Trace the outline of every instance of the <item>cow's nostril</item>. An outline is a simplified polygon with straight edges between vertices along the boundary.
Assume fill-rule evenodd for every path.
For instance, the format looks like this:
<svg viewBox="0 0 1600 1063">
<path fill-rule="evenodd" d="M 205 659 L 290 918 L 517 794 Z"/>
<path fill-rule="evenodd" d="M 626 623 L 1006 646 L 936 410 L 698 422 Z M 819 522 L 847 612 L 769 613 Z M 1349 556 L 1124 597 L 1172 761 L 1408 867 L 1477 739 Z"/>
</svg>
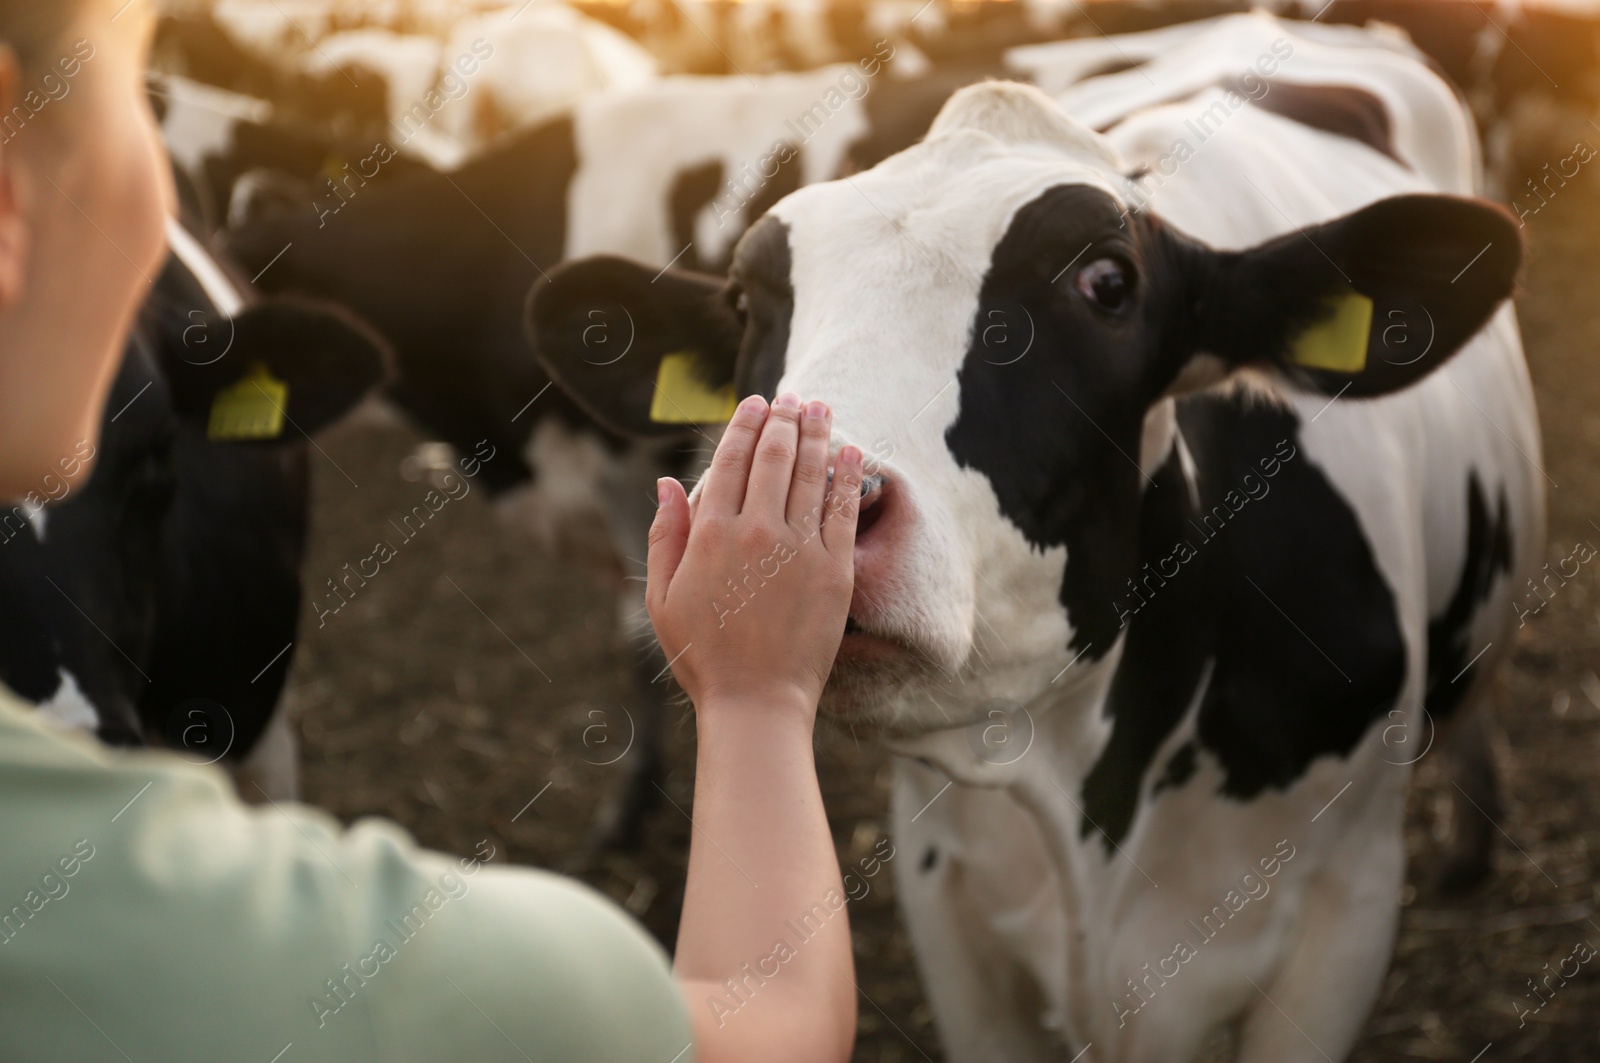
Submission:
<svg viewBox="0 0 1600 1063">
<path fill-rule="evenodd" d="M 879 474 L 864 476 L 856 532 L 858 541 L 875 526 L 888 508 L 881 504 L 885 498 L 886 478 Z"/>
<path fill-rule="evenodd" d="M 886 500 L 887 478 L 881 473 L 865 474 L 862 480 L 858 513 L 857 534 L 858 540 L 881 518 L 886 508 L 881 504 Z M 834 471 L 830 468 L 828 474 L 831 483 Z"/>
</svg>

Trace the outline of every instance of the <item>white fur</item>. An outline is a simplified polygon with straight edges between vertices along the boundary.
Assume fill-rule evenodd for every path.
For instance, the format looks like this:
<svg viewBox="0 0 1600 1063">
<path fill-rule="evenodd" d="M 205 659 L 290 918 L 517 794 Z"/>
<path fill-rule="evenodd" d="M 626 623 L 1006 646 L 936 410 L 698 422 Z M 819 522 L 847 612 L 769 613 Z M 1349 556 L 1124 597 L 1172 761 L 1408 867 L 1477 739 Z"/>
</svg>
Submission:
<svg viewBox="0 0 1600 1063">
<path fill-rule="evenodd" d="M 240 121 L 265 122 L 270 118 L 273 109 L 269 103 L 173 75 L 161 77 L 157 91 L 165 100 L 165 113 L 161 123 L 162 137 L 173 160 L 187 173 L 197 180 L 203 177 L 206 158 L 227 154 L 232 148 L 235 130 Z"/>
<path fill-rule="evenodd" d="M 77 730 L 92 733 L 98 729 L 100 722 L 98 711 L 84 694 L 73 675 L 64 669 L 59 670 L 60 684 L 55 693 L 46 701 L 38 704 L 38 710 L 43 718 L 54 726 L 67 730 Z"/>
<path fill-rule="evenodd" d="M 213 258 L 177 219 L 169 218 L 167 224 L 168 241 L 172 252 L 194 275 L 217 310 L 227 319 L 236 316 L 244 306 L 244 298 L 239 289 Z"/>
<path fill-rule="evenodd" d="M 240 47 L 262 59 L 279 62 L 293 59 L 327 35 L 333 19 L 333 6 L 325 0 L 217 0 L 211 12 L 219 24 Z"/>
<path fill-rule="evenodd" d="M 1091 36 L 1016 47 L 1003 53 L 1006 67 L 1053 96 L 1065 91 L 1101 69 L 1128 64 L 1151 64 L 1154 60 L 1171 67 L 1170 57 L 1179 52 L 1202 58 L 1231 56 L 1251 61 L 1283 33 L 1279 20 L 1260 14 L 1241 14 L 1181 23 L 1139 33 Z M 1306 21 L 1293 24 L 1293 37 L 1302 41 L 1369 50 L 1380 46 L 1414 59 L 1422 55 L 1401 33 Z M 1138 71 L 1125 71 L 1147 86 Z"/>
<path fill-rule="evenodd" d="M 49 515 L 44 505 L 32 506 L 24 502 L 22 507 L 25 517 L 29 522 L 33 533 L 38 542 L 42 543 L 46 542 L 46 533 Z"/>
<path fill-rule="evenodd" d="M 801 74 L 771 75 L 750 82 L 737 78 L 675 76 L 641 88 L 603 93 L 582 101 L 575 113 L 578 169 L 569 188 L 566 258 L 609 252 L 663 267 L 684 249 L 674 245 L 669 208 L 672 179 L 685 170 L 712 160 L 721 162 L 725 179 L 732 179 L 747 164 L 756 170 L 780 139 L 801 146 L 801 184 L 809 184 L 838 175 L 850 144 L 868 130 L 863 103 L 849 99 L 818 124 L 813 120 L 808 142 L 789 126 L 833 90 L 853 67 L 832 66 Z M 695 242 L 702 259 L 722 256 L 752 219 L 733 197 L 722 205 L 736 208 L 719 222 L 716 209 L 710 208 L 696 221 Z"/>
<path fill-rule="evenodd" d="M 475 54 L 474 43 L 481 39 L 493 46 L 493 53 L 467 81 L 469 89 L 460 99 L 447 102 L 433 121 L 455 141 L 475 150 L 483 146 L 494 134 L 531 126 L 565 111 L 587 95 L 604 89 L 638 86 L 655 78 L 657 65 L 648 52 L 620 32 L 561 4 L 533 4 L 524 10 L 508 8 L 459 21 L 443 49 L 443 63 L 448 67 L 461 56 Z M 483 101 L 491 101 L 499 119 L 509 124 L 486 137 L 479 123 Z"/>
</svg>

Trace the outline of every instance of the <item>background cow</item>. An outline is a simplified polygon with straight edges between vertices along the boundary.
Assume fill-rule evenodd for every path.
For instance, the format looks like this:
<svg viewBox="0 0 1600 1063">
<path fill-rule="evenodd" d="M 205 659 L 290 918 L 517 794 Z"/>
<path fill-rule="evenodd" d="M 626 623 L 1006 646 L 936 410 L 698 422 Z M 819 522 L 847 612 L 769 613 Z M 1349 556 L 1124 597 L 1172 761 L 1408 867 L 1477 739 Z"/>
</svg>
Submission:
<svg viewBox="0 0 1600 1063">
<path fill-rule="evenodd" d="M 112 745 L 169 745 L 198 760 L 248 767 L 240 788 L 247 798 L 294 796 L 296 777 L 292 734 L 277 706 L 293 660 L 301 596 L 300 565 L 308 529 L 309 439 L 361 400 L 386 375 L 387 351 L 371 332 L 334 307 L 296 299 L 253 300 L 186 228 L 171 224 L 173 255 L 155 283 L 110 394 L 100 440 L 63 457 L 62 476 L 0 519 L 0 680 L 59 724 L 96 733 Z M 92 473 L 73 479 L 92 460 Z"/>
</svg>

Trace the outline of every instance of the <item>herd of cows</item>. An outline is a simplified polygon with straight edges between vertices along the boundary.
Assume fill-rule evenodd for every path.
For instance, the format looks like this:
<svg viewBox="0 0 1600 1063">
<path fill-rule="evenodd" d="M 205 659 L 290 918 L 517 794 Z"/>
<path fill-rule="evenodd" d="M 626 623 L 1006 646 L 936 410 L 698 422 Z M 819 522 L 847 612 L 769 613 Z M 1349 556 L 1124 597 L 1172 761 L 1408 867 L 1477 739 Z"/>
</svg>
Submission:
<svg viewBox="0 0 1600 1063">
<path fill-rule="evenodd" d="M 1497 808 L 1485 717 L 1492 674 L 1510 645 L 1511 602 L 1544 551 L 1539 429 L 1512 306 L 1523 212 L 1491 205 L 1598 135 L 1597 25 L 1570 13 L 1403 0 L 1336 0 L 1297 19 L 1171 3 L 1091 5 L 1115 33 L 969 49 L 902 16 L 866 49 L 802 71 L 676 77 L 619 31 L 554 4 L 487 10 L 447 27 L 364 26 L 272 18 L 281 5 L 224 0 L 213 13 L 166 19 L 150 94 L 173 157 L 182 210 L 109 402 L 87 482 L 53 481 L 0 517 L 0 679 L 54 720 L 119 745 L 162 744 L 235 768 L 247 796 L 295 796 L 295 742 L 278 706 L 295 652 L 315 434 L 355 410 L 394 415 L 480 465 L 506 516 L 601 565 L 643 555 L 656 476 L 692 474 L 730 397 L 788 389 L 832 403 L 837 438 L 871 454 L 879 487 L 863 505 L 853 610 L 823 710 L 893 749 L 897 889 L 942 1040 L 952 1060 L 1185 1060 L 1230 1022 L 1246 1063 L 1343 1058 L 1355 1041 L 1389 962 L 1404 871 L 1402 815 L 1415 737 L 1438 727 L 1465 799 Z M 660 777 L 661 659 L 637 664 L 645 736 L 599 838 L 629 845 Z M 1488 871 L 1492 828 L 1468 815 L 1438 879 L 1468 886 Z M 638 583 L 617 580 L 620 638 L 641 639 Z"/>
</svg>

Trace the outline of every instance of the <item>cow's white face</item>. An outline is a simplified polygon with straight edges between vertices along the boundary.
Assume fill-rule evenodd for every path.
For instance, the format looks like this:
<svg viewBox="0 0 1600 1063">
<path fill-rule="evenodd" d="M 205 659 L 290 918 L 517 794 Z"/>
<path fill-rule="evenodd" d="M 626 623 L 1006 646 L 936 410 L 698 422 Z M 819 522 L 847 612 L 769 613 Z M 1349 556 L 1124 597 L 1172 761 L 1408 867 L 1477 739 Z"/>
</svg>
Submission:
<svg viewBox="0 0 1600 1063">
<path fill-rule="evenodd" d="M 1002 450 L 1011 469 L 1044 484 L 1074 472 L 1035 448 L 1041 429 L 1072 421 L 1095 433 L 1071 402 L 1089 403 L 1070 372 L 1046 368 L 1054 360 L 1096 360 L 1104 351 L 1096 345 L 1049 350 L 1051 308 L 985 292 L 985 281 L 1007 258 L 1006 240 L 1020 214 L 1047 194 L 1092 217 L 1096 241 L 1053 242 L 1028 259 L 1029 279 L 1102 329 L 1123 328 L 1134 292 L 1112 288 L 1132 280 L 1139 247 L 1122 217 L 1120 165 L 1103 140 L 1030 100 L 996 131 L 954 127 L 853 180 L 812 186 L 789 196 L 745 239 L 731 276 L 742 291 L 752 329 L 778 327 L 761 316 L 788 311 L 788 337 L 778 388 L 832 403 L 837 445 L 853 441 L 880 463 L 885 488 L 867 512 L 858 541 L 852 618 L 823 707 L 913 731 L 967 722 L 992 698 L 1030 702 L 1080 650 L 1089 650 L 1071 684 L 1112 649 L 1116 631 L 1088 633 L 1060 593 L 1071 551 L 1057 535 L 1041 535 L 999 496 L 986 458 Z M 1096 445 L 1078 460 L 1120 463 L 1088 474 L 1137 482 L 1138 471 L 1112 448 Z M 1136 460 L 1142 411 L 1131 408 L 1107 427 Z M 974 420 L 991 421 L 998 413 L 1006 437 L 976 451 L 971 445 Z M 1031 382 L 995 411 L 987 385 Z M 774 258 L 788 260 L 787 276 L 773 276 Z M 1095 278 L 1108 303 L 1095 304 Z"/>
<path fill-rule="evenodd" d="M 1354 400 L 1403 388 L 1443 362 L 1484 323 L 1509 290 L 1519 257 L 1514 226 L 1501 210 L 1448 196 L 1401 196 L 1245 251 L 1216 251 L 1126 206 L 1133 194 L 1115 151 L 1029 86 L 989 83 L 955 94 L 923 143 L 852 179 L 805 187 L 782 200 L 740 240 L 727 282 L 600 257 L 563 266 L 530 300 L 529 329 L 545 367 L 597 417 L 620 430 L 650 435 L 683 431 L 658 411 L 665 356 L 691 354 L 708 386 L 731 382 L 736 395 L 790 390 L 833 405 L 836 444 L 858 443 L 885 480 L 862 504 L 852 616 L 822 708 L 904 734 L 980 720 L 995 699 L 1023 702 L 1104 679 L 1117 658 L 1128 581 L 1139 573 L 1141 513 L 1150 483 L 1182 476 L 1172 443 L 1171 395 L 1247 367 Z M 1389 307 L 1423 305 L 1437 329 L 1424 357 L 1385 358 L 1380 326 Z M 1306 355 L 1308 335 L 1328 340 L 1330 308 L 1370 299 L 1375 324 Z"/>
</svg>

